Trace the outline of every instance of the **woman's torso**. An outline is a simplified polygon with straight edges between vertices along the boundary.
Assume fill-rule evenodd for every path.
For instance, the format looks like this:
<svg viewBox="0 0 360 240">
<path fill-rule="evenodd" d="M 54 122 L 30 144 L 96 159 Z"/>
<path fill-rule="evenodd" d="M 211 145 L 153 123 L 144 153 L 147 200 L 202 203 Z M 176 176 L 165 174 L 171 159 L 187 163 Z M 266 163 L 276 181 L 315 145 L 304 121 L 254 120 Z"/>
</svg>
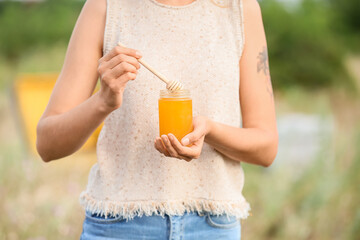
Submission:
<svg viewBox="0 0 360 240">
<path fill-rule="evenodd" d="M 219 214 L 223 213 L 243 218 L 247 217 L 249 206 L 242 194 L 244 176 L 241 164 L 225 157 L 205 143 L 200 159 L 187 162 L 162 156 L 153 148 L 153 140 L 159 135 L 158 124 L 158 105 L 159 91 L 166 86 L 145 68 L 141 68 L 135 81 L 128 83 L 124 94 L 122 107 L 109 115 L 99 136 L 97 148 L 98 163 L 91 169 L 87 190 L 82 193 L 81 202 L 88 211 L 106 214 L 119 214 L 129 219 L 141 214 L 150 215 L 154 213 L 174 215 L 180 215 L 187 211 L 208 212 Z M 229 125 L 239 127 L 241 122 L 239 96 L 239 62 L 243 46 L 241 7 L 241 1 L 232 0 L 230 8 L 221 8 L 212 4 L 210 0 L 198 0 L 184 7 L 171 7 L 158 3 L 154 0 L 108 0 L 107 20 L 104 38 L 104 55 L 108 52 L 120 41 L 126 46 L 140 50 L 145 60 L 170 79 L 180 80 L 191 91 L 194 116 L 201 115 L 206 116 L 215 121 Z"/>
</svg>

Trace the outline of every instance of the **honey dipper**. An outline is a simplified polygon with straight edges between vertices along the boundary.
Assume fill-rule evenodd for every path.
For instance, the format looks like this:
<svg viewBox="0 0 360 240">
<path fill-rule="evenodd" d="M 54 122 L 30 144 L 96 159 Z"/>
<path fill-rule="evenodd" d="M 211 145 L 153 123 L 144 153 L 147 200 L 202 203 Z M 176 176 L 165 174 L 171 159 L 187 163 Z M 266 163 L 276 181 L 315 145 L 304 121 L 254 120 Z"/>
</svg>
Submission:
<svg viewBox="0 0 360 240">
<path fill-rule="evenodd" d="M 163 75 L 157 71 L 142 59 L 138 59 L 139 63 L 142 65 L 155 75 L 166 84 L 166 88 L 170 91 L 174 91 L 181 90 L 183 89 L 183 85 L 178 81 L 174 80 L 170 80 L 168 79 Z M 126 47 L 121 43 L 119 41 L 118 45 L 122 47 Z"/>
</svg>

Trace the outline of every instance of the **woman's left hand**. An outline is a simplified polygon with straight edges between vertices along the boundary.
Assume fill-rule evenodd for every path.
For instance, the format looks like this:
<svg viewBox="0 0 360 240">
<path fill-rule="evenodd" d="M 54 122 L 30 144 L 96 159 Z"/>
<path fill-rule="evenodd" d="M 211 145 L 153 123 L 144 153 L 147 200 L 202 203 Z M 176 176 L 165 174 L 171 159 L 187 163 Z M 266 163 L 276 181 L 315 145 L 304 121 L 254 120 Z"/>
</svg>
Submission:
<svg viewBox="0 0 360 240">
<path fill-rule="evenodd" d="M 183 138 L 180 143 L 178 140 L 173 134 L 164 135 L 155 139 L 154 145 L 157 150 L 161 153 L 168 157 L 172 157 L 185 160 L 189 162 L 194 159 L 198 159 L 200 157 L 205 137 L 210 131 L 209 122 L 208 118 L 202 116 L 198 116 L 193 119 L 193 124 L 194 130 Z"/>
</svg>

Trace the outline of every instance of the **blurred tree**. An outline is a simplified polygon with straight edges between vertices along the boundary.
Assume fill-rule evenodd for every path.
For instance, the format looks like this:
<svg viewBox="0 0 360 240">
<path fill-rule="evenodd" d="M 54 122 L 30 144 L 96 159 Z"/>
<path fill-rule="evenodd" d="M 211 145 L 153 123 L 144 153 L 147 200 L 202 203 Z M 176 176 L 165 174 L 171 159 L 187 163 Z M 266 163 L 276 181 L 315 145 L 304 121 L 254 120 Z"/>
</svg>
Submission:
<svg viewBox="0 0 360 240">
<path fill-rule="evenodd" d="M 347 50 L 350 44 L 343 40 L 351 37 L 354 32 L 360 33 L 358 10 L 359 0 L 296 0 L 292 7 L 276 0 L 265 0 L 260 2 L 262 9 L 264 21 L 268 42 L 271 71 L 275 88 L 279 90 L 290 87 L 299 86 L 310 89 L 342 85 L 351 86 L 351 80 L 344 65 Z M 38 46 L 50 46 L 59 43 L 67 44 L 76 20 L 84 1 L 64 0 L 48 0 L 41 3 L 26 4 L 17 2 L 0 2 L 0 55 L 4 58 L 15 63 L 21 55 Z M 356 41 L 352 40 L 354 47 L 359 45 Z"/>
<path fill-rule="evenodd" d="M 345 56 L 344 47 L 339 39 L 331 29 L 332 19 L 332 14 L 331 10 L 323 1 L 311 0 L 303 0 L 295 7 L 289 8 L 275 0 L 261 1 L 264 24 L 267 36 L 269 50 L 270 64 L 273 83 L 276 89 L 284 89 L 290 87 L 298 86 L 310 89 L 326 87 L 337 85 L 352 85 L 351 79 L 344 65 L 344 58 Z"/>
<path fill-rule="evenodd" d="M 44 2 L 28 4 L 23 3 L 6 1 L 0 3 L 0 40 L 0 54 L 4 56 L 9 60 L 16 61 L 20 55 L 25 53 L 28 50 L 36 46 L 43 45 L 47 45 L 49 46 L 55 43 L 62 42 L 66 43 L 70 36 L 77 17 L 84 2 L 65 0 L 49 0 Z"/>
<path fill-rule="evenodd" d="M 333 6 L 335 11 L 340 15 L 344 22 L 349 28 L 353 32 L 357 32 L 355 33 L 360 34 L 360 1 L 358 0 L 330 0 Z"/>
<path fill-rule="evenodd" d="M 333 25 L 336 31 L 340 33 L 344 41 L 350 48 L 350 50 L 356 50 L 356 52 L 360 52 L 360 46 L 359 42 L 360 42 L 360 0 L 328 0 L 331 4 L 332 9 L 336 16 L 334 19 L 334 23 Z"/>
</svg>

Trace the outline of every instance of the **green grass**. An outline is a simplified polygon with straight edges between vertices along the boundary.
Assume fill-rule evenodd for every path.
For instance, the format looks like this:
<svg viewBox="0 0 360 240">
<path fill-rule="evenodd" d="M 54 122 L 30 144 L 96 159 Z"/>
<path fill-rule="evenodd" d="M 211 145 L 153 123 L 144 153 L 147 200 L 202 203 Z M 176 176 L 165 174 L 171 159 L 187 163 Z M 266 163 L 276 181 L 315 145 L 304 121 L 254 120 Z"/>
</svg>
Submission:
<svg viewBox="0 0 360 240">
<path fill-rule="evenodd" d="M 76 155 L 55 163 L 47 164 L 43 163 L 36 157 L 24 155 L 21 150 L 22 144 L 18 141 L 11 144 L 1 143 L 0 152 L 1 152 L 0 169 L 0 210 L 3 217 L 0 218 L 0 239 L 78 239 L 82 230 L 81 225 L 85 214 L 78 204 L 78 197 L 81 191 L 85 188 L 86 184 L 87 174 L 91 165 L 94 161 L 94 155 Z"/>
<path fill-rule="evenodd" d="M 94 161 L 94 154 L 90 155 L 78 154 L 63 160 L 49 164 L 42 163 L 39 158 L 27 153 L 17 124 L 11 109 L 9 99 L 1 95 L 2 103 L 0 110 L 2 117 L 0 121 L 0 210 L 2 216 L 0 219 L 0 239 L 52 239 L 78 239 L 81 232 L 81 224 L 84 214 L 78 203 L 78 197 L 80 193 L 86 186 L 87 175 L 90 167 Z"/>
<path fill-rule="evenodd" d="M 360 233 L 359 229 L 360 223 L 360 211 L 358 205 L 360 198 L 358 187 L 360 180 L 360 151 L 357 147 L 360 143 L 360 125 L 354 133 L 347 133 L 347 138 L 344 143 L 331 142 L 324 146 L 324 150 L 307 170 L 299 175 L 296 163 L 292 168 L 268 170 L 261 169 L 255 166 L 245 165 L 246 181 L 244 194 L 251 203 L 253 216 L 243 222 L 243 231 L 244 239 L 318 239 L 358 239 Z M 346 155 L 340 153 L 344 151 L 354 150 L 354 154 Z M 346 146 L 345 150 L 337 146 Z M 333 147 L 335 149 L 329 151 Z"/>
</svg>

